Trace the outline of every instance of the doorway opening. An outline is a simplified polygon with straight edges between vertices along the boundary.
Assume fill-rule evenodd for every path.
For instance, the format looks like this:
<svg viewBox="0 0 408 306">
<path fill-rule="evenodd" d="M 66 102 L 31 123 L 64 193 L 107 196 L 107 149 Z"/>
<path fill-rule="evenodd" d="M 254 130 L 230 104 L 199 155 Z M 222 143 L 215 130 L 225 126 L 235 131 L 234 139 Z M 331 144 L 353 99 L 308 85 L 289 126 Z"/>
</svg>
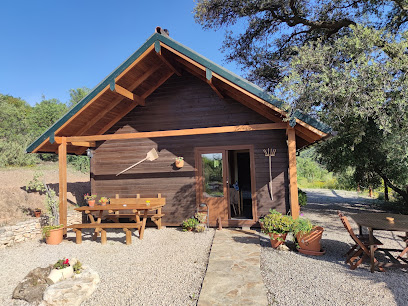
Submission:
<svg viewBox="0 0 408 306">
<path fill-rule="evenodd" d="M 228 150 L 228 175 L 229 177 L 228 182 L 230 214 L 231 219 L 253 219 L 252 205 L 251 178 L 250 151 L 248 150 Z"/>
</svg>

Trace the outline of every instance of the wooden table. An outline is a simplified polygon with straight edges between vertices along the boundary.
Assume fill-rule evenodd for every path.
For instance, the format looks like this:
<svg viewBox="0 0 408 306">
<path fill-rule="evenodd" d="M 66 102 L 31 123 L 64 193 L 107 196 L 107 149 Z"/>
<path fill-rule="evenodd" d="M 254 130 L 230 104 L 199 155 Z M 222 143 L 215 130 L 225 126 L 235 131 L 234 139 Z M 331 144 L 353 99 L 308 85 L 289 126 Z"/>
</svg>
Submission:
<svg viewBox="0 0 408 306">
<path fill-rule="evenodd" d="M 371 272 L 374 272 L 374 245 L 373 230 L 396 231 L 405 232 L 408 238 L 408 215 L 393 214 L 387 213 L 360 213 L 353 216 L 352 215 L 352 219 L 359 225 L 360 233 L 361 234 L 363 226 L 368 228 L 369 233 L 370 251 L 370 260 Z M 404 267 L 408 266 L 407 264 L 390 263 L 382 266 L 399 266 Z M 387 218 L 394 218 L 393 222 L 388 220 Z M 407 245 L 408 249 L 408 242 L 406 239 Z"/>
<path fill-rule="evenodd" d="M 97 205 L 92 207 L 86 206 L 75 208 L 76 211 L 86 212 L 91 222 L 86 224 L 75 224 L 68 227 L 77 231 L 86 228 L 95 228 L 94 237 L 95 240 L 99 232 L 101 232 L 102 238 L 102 243 L 106 244 L 106 233 L 103 228 L 123 228 L 126 233 L 126 243 L 131 244 L 131 235 L 130 228 L 137 228 L 139 232 L 139 238 L 143 240 L 143 237 L 149 210 L 157 209 L 164 205 L 156 204 L 152 204 L 148 205 L 144 204 L 117 204 Z M 136 223 L 101 223 L 103 214 L 105 212 L 114 213 L 112 212 L 130 210 L 133 212 Z M 77 233 L 77 243 L 81 243 L 81 237 L 78 242 L 78 231 Z M 97 218 L 96 221 L 93 213 L 97 213 Z M 143 220 L 139 220 L 141 216 Z M 79 232 L 80 237 L 81 233 Z"/>
</svg>

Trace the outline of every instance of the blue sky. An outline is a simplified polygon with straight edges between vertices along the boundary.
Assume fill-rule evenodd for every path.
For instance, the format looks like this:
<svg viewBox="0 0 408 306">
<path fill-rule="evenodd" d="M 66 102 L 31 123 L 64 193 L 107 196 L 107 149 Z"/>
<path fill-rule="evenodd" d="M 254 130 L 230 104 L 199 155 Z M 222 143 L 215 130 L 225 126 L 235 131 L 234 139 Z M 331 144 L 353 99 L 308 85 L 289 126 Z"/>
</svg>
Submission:
<svg viewBox="0 0 408 306">
<path fill-rule="evenodd" d="M 0 52 L 0 93 L 20 97 L 32 105 L 41 101 L 43 94 L 47 99 L 56 98 L 65 103 L 69 98 L 69 89 L 83 87 L 93 88 L 105 77 L 141 46 L 153 33 L 156 26 L 169 29 L 171 37 L 217 63 L 238 74 L 242 74 L 235 64 L 228 64 L 223 61 L 224 55 L 219 51 L 223 40 L 223 31 L 203 31 L 201 26 L 195 23 L 192 11 L 195 5 L 193 0 L 167 1 L 162 0 L 148 1 L 112 1 L 80 0 L 61 1 L 49 0 L 31 1 L 12 0 L 3 2 L 1 7 L 0 30 L 1 43 Z"/>
</svg>

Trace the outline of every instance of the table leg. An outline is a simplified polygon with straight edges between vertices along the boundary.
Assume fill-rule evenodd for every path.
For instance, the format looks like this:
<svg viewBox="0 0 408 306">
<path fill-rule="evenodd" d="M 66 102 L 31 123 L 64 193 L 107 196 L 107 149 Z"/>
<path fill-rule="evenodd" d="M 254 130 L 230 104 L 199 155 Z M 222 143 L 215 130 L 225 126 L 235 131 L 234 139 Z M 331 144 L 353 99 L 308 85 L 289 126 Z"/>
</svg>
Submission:
<svg viewBox="0 0 408 306">
<path fill-rule="evenodd" d="M 146 209 L 145 208 L 144 212 L 142 224 L 141 228 L 139 232 L 139 238 L 142 239 L 143 239 L 144 231 L 147 219 L 148 210 Z"/>
<path fill-rule="evenodd" d="M 363 235 L 362 227 L 363 226 L 359 225 L 359 235 Z"/>
<path fill-rule="evenodd" d="M 369 233 L 370 252 L 370 265 L 371 273 L 375 272 L 374 271 L 374 254 L 375 248 L 374 244 L 373 229 L 369 227 L 368 229 Z"/>
<path fill-rule="evenodd" d="M 92 223 L 100 224 L 101 223 L 102 213 L 103 215 L 103 210 L 100 210 L 99 213 L 96 223 L 92 215 L 91 222 Z M 98 227 L 97 229 L 96 227 L 93 235 L 93 239 L 94 241 L 96 240 L 98 236 L 99 231 Z"/>
</svg>

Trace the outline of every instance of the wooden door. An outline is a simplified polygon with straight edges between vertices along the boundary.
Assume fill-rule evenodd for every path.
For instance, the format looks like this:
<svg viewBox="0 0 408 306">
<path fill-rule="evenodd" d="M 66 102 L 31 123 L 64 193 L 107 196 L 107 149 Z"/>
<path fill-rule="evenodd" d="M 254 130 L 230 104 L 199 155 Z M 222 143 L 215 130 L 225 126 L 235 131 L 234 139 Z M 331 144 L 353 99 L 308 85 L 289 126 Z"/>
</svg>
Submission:
<svg viewBox="0 0 408 306">
<path fill-rule="evenodd" d="M 228 212 L 227 188 L 228 184 L 227 177 L 228 179 L 227 170 L 227 155 L 225 150 L 218 150 L 214 151 L 197 151 L 198 173 L 198 182 L 199 202 L 207 204 L 209 208 L 209 219 L 211 225 L 215 225 L 218 217 L 225 222 L 229 219 Z"/>
</svg>

